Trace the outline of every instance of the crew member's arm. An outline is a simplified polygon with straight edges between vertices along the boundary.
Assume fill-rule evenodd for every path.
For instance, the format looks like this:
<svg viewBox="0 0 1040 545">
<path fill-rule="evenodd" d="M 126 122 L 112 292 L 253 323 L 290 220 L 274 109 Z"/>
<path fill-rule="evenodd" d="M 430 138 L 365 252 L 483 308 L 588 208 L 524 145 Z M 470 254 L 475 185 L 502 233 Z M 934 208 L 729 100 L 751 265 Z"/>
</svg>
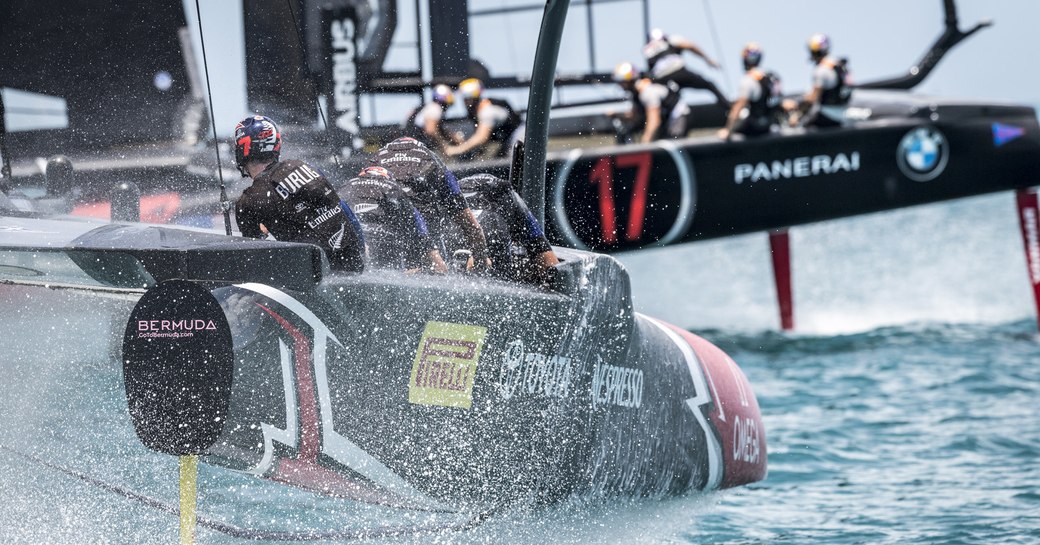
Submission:
<svg viewBox="0 0 1040 545">
<path fill-rule="evenodd" d="M 748 100 L 746 96 L 741 96 L 734 102 L 728 115 L 726 124 L 724 128 L 719 130 L 718 137 L 724 140 L 728 139 L 742 111 L 748 105 Z"/>
<path fill-rule="evenodd" d="M 802 100 L 801 107 L 803 111 L 808 111 L 813 106 L 818 103 L 822 94 L 822 87 L 816 85 L 808 92 L 804 96 Z"/>
<path fill-rule="evenodd" d="M 460 189 L 454 173 L 435 157 L 438 169 L 436 175 L 443 179 L 443 183 L 438 185 L 438 196 L 441 205 L 466 240 L 468 248 L 472 253 L 478 269 L 489 268 L 492 264 L 488 256 L 486 237 L 476 218 L 470 209 Z"/>
<path fill-rule="evenodd" d="M 812 78 L 812 89 L 802 98 L 795 116 L 796 120 L 802 116 L 812 113 L 820 104 L 824 90 L 833 87 L 836 83 L 836 74 L 826 59 L 817 64 L 813 71 Z"/>
<path fill-rule="evenodd" d="M 446 137 L 441 128 L 441 120 L 429 117 L 424 120 L 424 132 L 431 142 L 435 142 L 440 149 L 443 149 L 453 144 L 457 143 Z"/>
<path fill-rule="evenodd" d="M 408 227 L 412 232 L 408 234 L 411 244 L 406 250 L 406 272 L 411 273 L 419 272 L 424 269 L 438 273 L 445 273 L 448 269 L 440 253 L 433 243 L 429 233 L 427 225 L 422 214 L 412 205 L 410 218 L 406 218 Z"/>
<path fill-rule="evenodd" d="M 537 279 L 541 284 L 551 280 L 551 274 L 559 261 L 548 242 L 540 225 L 528 208 L 520 195 L 512 189 L 508 189 L 507 198 L 511 200 L 510 205 L 511 214 L 510 221 L 510 237 L 524 247 L 530 257 L 529 265 L 532 270 L 526 271 L 525 277 Z"/>
<path fill-rule="evenodd" d="M 266 232 L 255 210 L 255 205 L 248 200 L 248 196 L 243 196 L 236 204 L 235 217 L 240 232 L 244 237 L 261 239 L 266 237 Z"/>
<path fill-rule="evenodd" d="M 357 217 L 349 206 L 344 206 L 345 203 L 341 200 L 340 205 L 341 212 L 348 218 L 348 224 L 345 228 L 341 247 L 346 249 L 346 270 L 354 272 L 359 272 L 363 271 L 365 265 L 366 247 L 361 224 Z"/>
<path fill-rule="evenodd" d="M 794 110 L 790 112 L 789 118 L 791 126 L 797 126 L 803 119 L 817 108 L 822 95 L 823 90 L 821 86 L 815 85 L 812 89 L 804 95 Z"/>
<path fill-rule="evenodd" d="M 641 137 L 641 143 L 649 143 L 653 141 L 662 122 L 661 115 L 661 109 L 659 106 L 653 107 L 648 106 L 646 109 L 646 122 L 643 133 Z"/>
<path fill-rule="evenodd" d="M 720 68 L 720 64 L 703 52 L 697 45 L 690 41 L 680 38 L 672 38 L 670 41 L 672 45 L 682 50 L 687 50 L 700 57 L 710 66 L 717 69 Z"/>
<path fill-rule="evenodd" d="M 438 249 L 431 249 L 428 253 L 428 258 L 431 263 L 431 270 L 434 272 L 443 274 L 449 270 Z"/>
<path fill-rule="evenodd" d="M 462 231 L 467 243 L 469 249 L 472 250 L 475 266 L 478 270 L 482 270 L 491 267 L 492 264 L 488 255 L 486 237 L 475 216 L 471 210 L 467 207 L 457 213 L 454 219 L 458 228 Z"/>
<path fill-rule="evenodd" d="M 493 127 L 487 124 L 479 124 L 471 137 L 458 145 L 451 145 L 445 148 L 445 154 L 449 156 L 456 156 L 464 154 L 485 145 L 489 141 L 492 134 Z"/>
<path fill-rule="evenodd" d="M 605 115 L 609 118 L 614 118 L 622 120 L 628 122 L 633 120 L 635 116 L 634 108 L 629 108 L 628 110 L 618 111 L 612 110 L 608 110 Z"/>
</svg>

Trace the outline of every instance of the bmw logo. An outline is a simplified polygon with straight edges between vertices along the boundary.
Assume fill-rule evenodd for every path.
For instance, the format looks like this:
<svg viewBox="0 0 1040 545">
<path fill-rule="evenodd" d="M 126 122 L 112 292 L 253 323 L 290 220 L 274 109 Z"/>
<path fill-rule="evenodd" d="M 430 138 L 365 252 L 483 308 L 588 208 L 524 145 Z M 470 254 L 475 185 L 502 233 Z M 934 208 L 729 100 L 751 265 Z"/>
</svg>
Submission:
<svg viewBox="0 0 1040 545">
<path fill-rule="evenodd" d="M 918 127 L 907 133 L 900 142 L 897 153 L 897 163 L 902 173 L 912 180 L 920 182 L 930 181 L 940 175 L 945 168 L 949 157 L 948 143 L 944 135 L 937 129 L 933 127 Z"/>
</svg>

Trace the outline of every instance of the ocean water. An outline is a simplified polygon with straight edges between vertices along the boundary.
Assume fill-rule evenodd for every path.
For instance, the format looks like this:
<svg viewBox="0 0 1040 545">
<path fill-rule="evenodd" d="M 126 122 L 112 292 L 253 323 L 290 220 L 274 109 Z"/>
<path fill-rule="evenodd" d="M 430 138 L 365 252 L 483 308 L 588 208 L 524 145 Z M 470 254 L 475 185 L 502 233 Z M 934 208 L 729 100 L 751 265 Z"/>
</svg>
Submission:
<svg viewBox="0 0 1040 545">
<path fill-rule="evenodd" d="M 622 256 L 633 277 L 636 308 L 693 330 L 728 351 L 746 372 L 761 405 L 769 448 L 768 479 L 744 488 L 661 501 L 632 500 L 595 504 L 574 500 L 556 506 L 497 512 L 472 529 L 368 540 L 375 543 L 512 544 L 536 543 L 861 544 L 1040 544 L 1040 338 L 1028 289 L 1012 195 L 1002 194 L 792 229 L 797 333 L 778 333 L 766 236 L 757 235 Z M 63 302 L 68 319 L 56 323 L 38 318 L 56 309 L 34 300 L 0 318 L 6 335 L 0 387 L 0 526 L 4 543 L 175 543 L 177 517 L 97 485 L 104 480 L 173 506 L 177 498 L 177 465 L 174 459 L 149 452 L 136 442 L 124 406 L 121 378 L 109 341 L 95 334 L 111 326 L 97 321 L 96 301 Z M 204 466 L 200 467 L 199 506 L 203 515 L 240 526 L 270 531 L 327 532 L 405 524 L 440 525 L 465 522 L 446 515 L 403 512 L 321 497 Z M 198 544 L 248 542 L 200 528 Z"/>
</svg>

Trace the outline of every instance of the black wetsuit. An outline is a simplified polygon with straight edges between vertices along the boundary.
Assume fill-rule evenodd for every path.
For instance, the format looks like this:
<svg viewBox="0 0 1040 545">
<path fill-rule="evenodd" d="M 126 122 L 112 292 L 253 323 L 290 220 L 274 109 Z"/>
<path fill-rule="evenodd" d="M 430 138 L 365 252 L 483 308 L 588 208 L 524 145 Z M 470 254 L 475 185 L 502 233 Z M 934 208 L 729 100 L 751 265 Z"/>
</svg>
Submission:
<svg viewBox="0 0 1040 545">
<path fill-rule="evenodd" d="M 352 179 L 336 188 L 340 195 L 348 204 L 361 222 L 368 250 L 369 264 L 376 267 L 407 269 L 424 267 L 430 265 L 429 252 L 434 249 L 425 221 L 419 211 L 414 207 L 401 186 L 392 180 L 384 178 L 360 176 Z"/>
<path fill-rule="evenodd" d="M 416 121 L 419 115 L 426 105 L 421 105 L 410 111 L 402 127 L 404 135 L 415 139 L 421 142 L 428 147 L 435 149 L 440 149 L 442 145 L 440 141 L 437 140 L 426 133 L 424 128 L 416 126 Z M 440 136 L 446 141 L 451 142 L 451 136 L 444 124 L 442 118 L 437 127 Z"/>
<path fill-rule="evenodd" d="M 480 110 L 479 104 L 487 101 L 491 106 L 503 109 L 506 113 L 506 119 L 493 128 L 487 145 L 494 143 L 498 146 L 495 150 L 495 157 L 507 157 L 511 152 L 510 146 L 513 135 L 522 124 L 522 120 L 519 114 L 506 101 L 495 98 L 482 98 L 477 107 L 467 111 L 468 118 L 475 124 L 479 124 Z"/>
<path fill-rule="evenodd" d="M 679 104 L 681 100 L 681 95 L 677 87 L 673 85 L 660 84 L 663 88 L 667 90 L 667 95 L 661 100 L 659 108 L 660 123 L 655 133 L 651 136 L 653 140 L 665 139 L 670 137 L 669 130 L 670 121 L 673 111 Z M 646 126 L 647 113 L 647 108 L 641 97 L 642 92 L 637 90 L 633 89 L 631 96 L 633 111 L 633 118 L 638 124 L 632 124 L 632 131 Z"/>
<path fill-rule="evenodd" d="M 718 103 L 728 108 L 730 103 L 723 93 L 719 90 L 715 84 L 684 66 L 666 74 L 655 74 L 653 77 L 655 81 L 668 85 L 673 84 L 681 88 L 707 90 L 715 96 Z M 682 50 L 671 44 L 667 37 L 663 37 L 649 41 L 643 48 L 650 72 L 653 73 L 658 62 L 670 56 L 682 56 Z"/>
<path fill-rule="evenodd" d="M 848 69 L 845 61 L 829 62 L 825 60 L 827 64 L 836 74 L 837 85 L 833 88 L 822 90 L 820 100 L 821 105 L 844 105 L 848 103 L 851 97 L 851 88 L 848 84 Z"/>
<path fill-rule="evenodd" d="M 489 174 L 478 174 L 461 179 L 459 185 L 484 232 L 487 240 L 488 254 L 493 264 L 493 272 L 500 276 L 515 280 L 542 280 L 527 278 L 530 267 L 526 267 L 526 261 L 540 254 L 551 250 L 542 228 L 529 210 L 521 197 L 513 190 L 508 181 Z M 464 248 L 465 242 L 458 236 L 455 249 Z"/>
<path fill-rule="evenodd" d="M 467 209 L 466 201 L 459 188 L 456 177 L 436 155 L 418 141 L 405 139 L 398 139 L 384 146 L 373 158 L 373 164 L 386 168 L 397 183 L 403 187 L 408 197 L 428 223 L 434 240 L 439 239 L 447 226 L 455 223 L 457 216 Z"/>
<path fill-rule="evenodd" d="M 836 85 L 828 89 L 822 89 L 819 100 L 819 104 L 802 123 L 804 127 L 827 128 L 836 128 L 842 125 L 841 121 L 824 114 L 823 107 L 841 107 L 847 105 L 851 97 L 852 89 L 848 84 L 848 70 L 845 60 L 834 61 L 829 58 L 821 59 L 820 64 L 834 71 L 836 79 Z"/>
<path fill-rule="evenodd" d="M 315 244 L 324 250 L 333 269 L 360 272 L 364 266 L 363 253 L 364 243 L 360 224 L 351 211 L 343 208 L 336 192 L 323 175 L 312 167 L 297 159 L 273 163 L 255 177 L 251 186 L 245 190 L 236 204 L 236 221 L 243 236 L 263 239 L 260 223 L 264 225 L 274 238 L 281 241 L 300 242 Z"/>
<path fill-rule="evenodd" d="M 734 128 L 734 132 L 740 133 L 747 137 L 753 137 L 768 134 L 772 131 L 772 127 L 778 124 L 782 110 L 781 106 L 782 96 L 780 90 L 778 77 L 773 72 L 765 72 L 755 69 L 753 73 L 748 74 L 757 80 L 761 91 L 758 99 L 747 103 L 748 113 L 747 117 L 738 122 Z"/>
</svg>

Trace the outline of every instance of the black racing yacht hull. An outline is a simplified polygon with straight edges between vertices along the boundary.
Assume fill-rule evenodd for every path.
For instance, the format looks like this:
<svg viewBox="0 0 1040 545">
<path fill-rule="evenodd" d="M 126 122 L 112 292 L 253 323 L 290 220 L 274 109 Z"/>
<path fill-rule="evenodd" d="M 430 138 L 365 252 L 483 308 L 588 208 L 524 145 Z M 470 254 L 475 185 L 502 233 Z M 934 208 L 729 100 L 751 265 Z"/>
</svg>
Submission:
<svg viewBox="0 0 1040 545">
<path fill-rule="evenodd" d="M 198 304 L 179 316 L 168 303 L 185 296 L 175 288 L 143 298 L 127 327 L 124 355 L 129 403 L 143 441 L 153 434 L 147 398 L 152 386 L 175 384 L 185 392 L 230 383 L 223 427 L 202 453 L 206 462 L 322 493 L 395 506 L 434 509 L 488 509 L 518 503 L 550 503 L 566 497 L 661 497 L 746 484 L 765 478 L 766 444 L 757 404 L 743 375 L 729 357 L 703 339 L 631 310 L 627 277 L 613 259 L 589 254 L 564 251 L 566 286 L 559 291 L 542 291 L 490 281 L 382 274 L 353 277 L 331 276 L 306 293 L 251 282 L 210 288 L 229 325 L 231 347 L 205 347 L 210 354 L 229 350 L 235 355 L 226 375 L 184 382 L 156 379 L 155 373 L 181 373 L 150 360 L 163 344 L 195 343 L 216 333 L 195 328 L 187 342 L 171 334 L 198 312 Z"/>
<path fill-rule="evenodd" d="M 728 236 L 1031 186 L 1040 182 L 1040 127 L 1032 107 L 932 100 L 895 93 L 871 93 L 856 101 L 848 113 L 868 118 L 847 127 L 791 134 L 775 134 L 756 139 L 725 143 L 711 140 L 665 141 L 650 146 L 577 150 L 552 162 L 547 193 L 549 230 L 560 243 L 607 252 Z"/>
<path fill-rule="evenodd" d="M 741 485 L 766 477 L 766 441 L 757 402 L 742 372 L 728 356 L 702 338 L 632 311 L 628 275 L 612 257 L 561 248 L 560 282 L 550 290 L 466 276 L 412 276 L 383 270 L 353 275 L 331 275 L 314 246 L 242 239 L 154 226 L 0 218 L 0 228 L 11 235 L 0 241 L 0 296 L 6 316 L 15 317 L 33 300 L 32 312 L 60 321 L 64 300 L 116 300 L 97 307 L 97 323 L 105 325 L 113 354 L 123 361 L 128 403 L 138 436 L 152 448 L 176 434 L 167 427 L 180 417 L 170 404 L 187 394 L 196 413 L 216 384 L 225 407 L 203 450 L 205 462 L 322 493 L 381 504 L 435 510 L 488 509 L 519 502 L 547 503 L 567 497 L 660 497 Z M 226 367 L 206 364 L 210 354 L 228 354 Z M 175 354 L 172 359 L 155 360 L 156 353 Z"/>
</svg>

